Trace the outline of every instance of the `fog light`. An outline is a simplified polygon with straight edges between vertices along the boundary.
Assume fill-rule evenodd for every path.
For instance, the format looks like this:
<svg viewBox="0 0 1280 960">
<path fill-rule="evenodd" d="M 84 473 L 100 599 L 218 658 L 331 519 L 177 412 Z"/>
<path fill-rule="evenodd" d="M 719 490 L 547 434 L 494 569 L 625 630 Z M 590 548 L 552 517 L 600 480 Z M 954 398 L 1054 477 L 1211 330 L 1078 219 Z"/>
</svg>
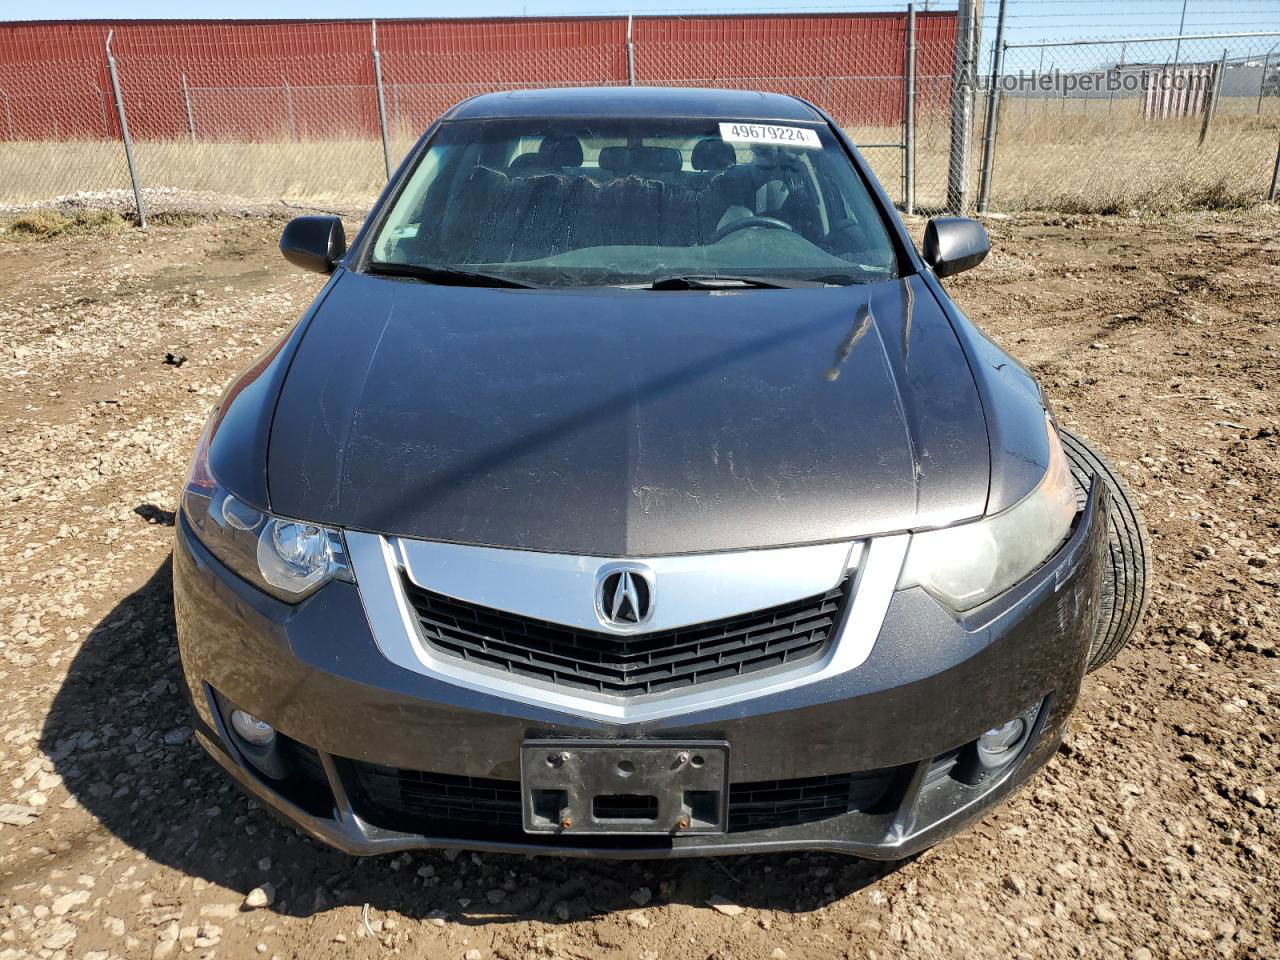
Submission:
<svg viewBox="0 0 1280 960">
<path fill-rule="evenodd" d="M 977 740 L 978 749 L 984 760 L 988 759 L 998 762 L 1003 759 L 1019 745 L 1025 736 L 1027 725 L 1023 718 L 1018 717 L 989 730 Z"/>
<path fill-rule="evenodd" d="M 236 735 L 249 744 L 259 747 L 264 747 L 272 743 L 276 735 L 274 728 L 270 725 L 254 716 L 240 709 L 232 709 L 230 717 L 231 725 Z"/>
</svg>

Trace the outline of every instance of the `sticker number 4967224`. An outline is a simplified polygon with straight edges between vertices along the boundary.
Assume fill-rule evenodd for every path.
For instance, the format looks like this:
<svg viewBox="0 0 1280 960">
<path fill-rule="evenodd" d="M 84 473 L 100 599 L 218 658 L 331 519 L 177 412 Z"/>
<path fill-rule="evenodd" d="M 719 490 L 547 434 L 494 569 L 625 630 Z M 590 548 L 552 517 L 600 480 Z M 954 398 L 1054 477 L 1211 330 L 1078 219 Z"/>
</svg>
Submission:
<svg viewBox="0 0 1280 960">
<path fill-rule="evenodd" d="M 812 148 L 821 148 L 821 143 L 816 131 L 810 128 L 739 122 L 721 122 L 719 126 L 721 138 L 726 141 Z"/>
</svg>

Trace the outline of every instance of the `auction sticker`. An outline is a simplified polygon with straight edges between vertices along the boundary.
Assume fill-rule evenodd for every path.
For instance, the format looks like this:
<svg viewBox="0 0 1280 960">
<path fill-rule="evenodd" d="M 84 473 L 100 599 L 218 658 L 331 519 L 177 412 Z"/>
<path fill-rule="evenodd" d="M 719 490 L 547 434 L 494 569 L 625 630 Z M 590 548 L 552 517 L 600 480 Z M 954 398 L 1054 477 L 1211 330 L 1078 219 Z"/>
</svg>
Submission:
<svg viewBox="0 0 1280 960">
<path fill-rule="evenodd" d="M 817 132 L 810 128 L 753 123 L 734 122 L 726 123 L 722 121 L 719 125 L 721 139 L 726 141 L 812 148 L 822 148 Z"/>
</svg>

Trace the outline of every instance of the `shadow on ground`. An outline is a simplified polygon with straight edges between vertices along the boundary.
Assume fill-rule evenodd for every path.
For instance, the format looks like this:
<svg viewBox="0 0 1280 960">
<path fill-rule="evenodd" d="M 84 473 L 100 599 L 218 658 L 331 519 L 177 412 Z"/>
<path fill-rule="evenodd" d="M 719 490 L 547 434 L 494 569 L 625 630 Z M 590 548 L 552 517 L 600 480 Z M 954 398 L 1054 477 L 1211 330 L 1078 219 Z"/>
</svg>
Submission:
<svg viewBox="0 0 1280 960">
<path fill-rule="evenodd" d="M 419 918 L 439 911 L 460 922 L 483 923 L 528 918 L 580 918 L 635 908 L 649 890 L 653 905 L 675 902 L 701 905 L 715 893 L 743 906 L 806 913 L 849 895 L 896 868 L 827 854 L 775 855 L 672 862 L 621 862 L 422 852 L 396 857 L 356 858 L 334 851 L 295 831 L 236 790 L 190 736 L 189 707 L 183 692 L 172 608 L 171 563 L 167 558 L 142 587 L 121 601 L 88 635 L 55 699 L 40 741 L 76 800 L 122 841 L 160 864 L 243 894 L 267 880 L 278 890 L 273 909 L 286 915 L 307 916 L 340 905 L 363 905 Z"/>
</svg>

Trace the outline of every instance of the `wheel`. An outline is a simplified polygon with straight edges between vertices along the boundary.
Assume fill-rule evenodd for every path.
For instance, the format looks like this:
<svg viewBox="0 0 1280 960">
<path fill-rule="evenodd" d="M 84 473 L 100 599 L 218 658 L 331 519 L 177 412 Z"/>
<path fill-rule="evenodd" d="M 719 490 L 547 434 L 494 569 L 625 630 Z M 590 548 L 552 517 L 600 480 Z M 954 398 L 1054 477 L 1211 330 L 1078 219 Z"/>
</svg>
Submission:
<svg viewBox="0 0 1280 960">
<path fill-rule="evenodd" d="M 1130 640 L 1143 616 L 1148 602 L 1150 542 L 1145 526 L 1132 495 L 1123 481 L 1101 454 L 1084 440 L 1061 428 L 1059 432 L 1076 484 L 1077 500 L 1084 505 L 1092 475 L 1097 475 L 1105 484 L 1111 499 L 1109 542 L 1104 568 L 1099 620 L 1087 663 L 1087 671 L 1092 672 L 1112 659 Z"/>
</svg>

